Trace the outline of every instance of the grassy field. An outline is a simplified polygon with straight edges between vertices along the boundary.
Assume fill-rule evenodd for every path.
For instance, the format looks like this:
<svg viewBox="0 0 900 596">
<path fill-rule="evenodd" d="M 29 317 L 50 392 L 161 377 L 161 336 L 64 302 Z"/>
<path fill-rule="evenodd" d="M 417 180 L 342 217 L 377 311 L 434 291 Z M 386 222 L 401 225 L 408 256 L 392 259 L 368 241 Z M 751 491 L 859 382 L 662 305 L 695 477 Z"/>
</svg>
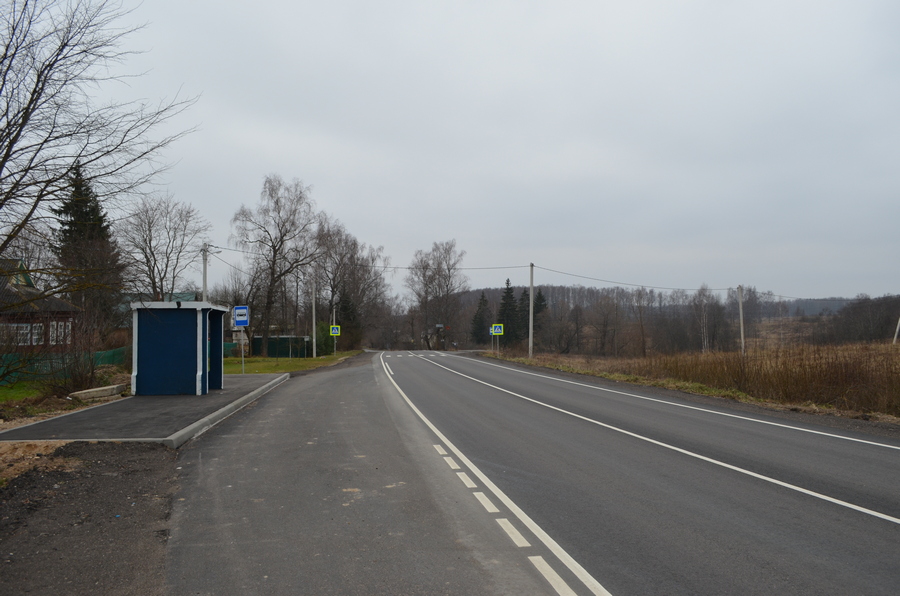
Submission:
<svg viewBox="0 0 900 596">
<path fill-rule="evenodd" d="M 652 356 L 645 358 L 622 359 L 564 355 L 537 355 L 532 359 L 508 356 L 504 359 L 560 370 L 604 377 L 614 380 L 662 387 L 695 393 L 739 399 L 853 412 L 865 417 L 872 413 L 900 416 L 900 348 L 887 344 L 859 344 L 840 346 L 821 346 L 799 345 L 792 347 L 753 351 L 744 356 L 735 352 L 691 353 Z"/>
<path fill-rule="evenodd" d="M 11 386 L 0 386 L 0 403 L 4 403 L 16 401 L 20 401 L 27 398 L 36 397 L 41 394 L 41 388 L 37 383 L 21 382 Z"/>
<path fill-rule="evenodd" d="M 244 358 L 244 370 L 246 374 L 257 374 L 280 373 L 308 370 L 331 365 L 360 353 L 360 351 L 347 351 L 314 359 L 310 358 L 266 358 L 254 357 Z M 224 374 L 241 374 L 242 370 L 241 358 L 224 358 Z"/>
</svg>

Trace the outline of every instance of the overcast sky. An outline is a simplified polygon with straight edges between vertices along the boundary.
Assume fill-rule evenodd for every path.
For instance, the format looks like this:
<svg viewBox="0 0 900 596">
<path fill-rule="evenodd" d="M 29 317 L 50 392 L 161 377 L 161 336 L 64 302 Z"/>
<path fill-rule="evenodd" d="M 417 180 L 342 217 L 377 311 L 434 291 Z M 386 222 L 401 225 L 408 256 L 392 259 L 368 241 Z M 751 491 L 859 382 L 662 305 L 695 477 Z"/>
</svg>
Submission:
<svg viewBox="0 0 900 596">
<path fill-rule="evenodd" d="M 170 148 L 165 156 L 175 164 L 162 181 L 169 192 L 203 211 L 214 226 L 212 243 L 227 247 L 231 217 L 241 204 L 256 204 L 264 176 L 273 173 L 309 184 L 317 206 L 339 220 L 363 243 L 384 246 L 394 265 L 408 266 L 415 250 L 455 238 L 469 268 L 534 264 L 584 276 L 650 286 L 686 288 L 752 286 L 786 296 L 813 297 L 898 294 L 898 223 L 900 217 L 900 5 L 895 1 L 562 1 L 344 2 L 192 0 L 147 0 L 129 15 L 128 24 L 148 24 L 127 43 L 146 52 L 127 61 L 130 71 L 149 71 L 126 91 L 136 97 L 201 96 L 196 105 L 171 124 L 199 129 Z M 528 269 L 467 271 L 472 287 L 528 284 Z M 607 285 L 538 270 L 535 283 Z M 214 260 L 209 279 L 221 279 L 227 266 Z M 238 253 L 218 255 L 240 266 Z M 392 279 L 399 292 L 403 272 Z"/>
</svg>

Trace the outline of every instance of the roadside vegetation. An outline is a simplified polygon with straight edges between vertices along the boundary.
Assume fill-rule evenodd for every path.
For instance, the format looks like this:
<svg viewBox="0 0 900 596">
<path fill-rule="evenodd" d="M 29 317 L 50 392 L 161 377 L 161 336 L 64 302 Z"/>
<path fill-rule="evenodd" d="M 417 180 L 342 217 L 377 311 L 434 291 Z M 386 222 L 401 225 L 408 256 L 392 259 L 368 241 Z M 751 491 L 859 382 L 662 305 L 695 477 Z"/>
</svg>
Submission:
<svg viewBox="0 0 900 596">
<path fill-rule="evenodd" d="M 598 376 L 617 381 L 655 386 L 694 393 L 755 402 L 769 402 L 800 410 L 838 412 L 865 419 L 873 418 L 876 413 L 900 418 L 900 350 L 889 344 L 864 343 L 843 345 L 798 345 L 752 351 L 743 356 L 738 352 L 693 352 L 626 358 L 597 357 L 592 355 L 540 354 L 531 359 L 508 352 L 499 357 L 506 360 L 569 372 Z"/>
<path fill-rule="evenodd" d="M 260 374 L 281 373 L 311 370 L 329 366 L 361 353 L 360 349 L 350 351 L 340 351 L 335 355 L 331 355 L 314 358 L 276 358 L 250 357 L 244 358 L 243 365 L 245 374 Z M 224 358 L 224 374 L 242 374 L 242 368 L 241 357 Z"/>
<path fill-rule="evenodd" d="M 24 418 L 38 417 L 94 405 L 95 401 L 89 403 L 67 397 L 66 392 L 60 390 L 60 384 L 46 378 L 29 381 L 21 381 L 10 385 L 0 386 L 0 422 Z M 244 369 L 247 374 L 289 373 L 299 371 L 306 371 L 333 365 L 361 353 L 361 350 L 350 350 L 315 358 L 273 358 L 249 357 L 244 359 Z M 130 384 L 130 372 L 126 366 L 103 366 L 98 368 L 97 385 Z M 224 358 L 224 374 L 241 374 L 241 358 Z"/>
<path fill-rule="evenodd" d="M 87 402 L 68 397 L 69 391 L 66 377 L 36 376 L 0 386 L 0 430 L 3 422 L 16 419 L 41 417 L 98 404 L 98 399 Z M 130 370 L 125 365 L 102 365 L 96 368 L 95 387 L 130 383 Z M 118 396 L 103 398 L 103 402 L 118 399 Z"/>
</svg>

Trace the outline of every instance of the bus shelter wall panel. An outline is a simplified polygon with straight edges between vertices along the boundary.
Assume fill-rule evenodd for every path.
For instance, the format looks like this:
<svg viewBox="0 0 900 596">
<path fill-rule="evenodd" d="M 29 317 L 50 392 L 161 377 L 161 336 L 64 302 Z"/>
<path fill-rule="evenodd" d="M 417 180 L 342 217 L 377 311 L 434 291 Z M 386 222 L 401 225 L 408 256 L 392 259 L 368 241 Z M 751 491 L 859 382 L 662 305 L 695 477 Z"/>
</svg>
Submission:
<svg viewBox="0 0 900 596">
<path fill-rule="evenodd" d="M 173 395 L 197 393 L 198 355 L 197 351 L 198 319 L 197 310 L 138 310 L 138 346 L 137 395 Z M 202 349 L 202 358 L 207 357 L 204 340 Z M 164 374 L 151 374 L 151 371 L 165 371 Z"/>
</svg>

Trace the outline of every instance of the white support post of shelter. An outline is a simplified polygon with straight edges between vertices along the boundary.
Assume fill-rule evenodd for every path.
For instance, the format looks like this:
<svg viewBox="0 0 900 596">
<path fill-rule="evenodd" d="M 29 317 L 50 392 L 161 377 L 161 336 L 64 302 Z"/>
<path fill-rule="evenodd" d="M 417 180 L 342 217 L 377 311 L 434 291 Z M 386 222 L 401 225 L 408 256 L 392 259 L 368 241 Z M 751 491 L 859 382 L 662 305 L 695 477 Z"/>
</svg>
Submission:
<svg viewBox="0 0 900 596">
<path fill-rule="evenodd" d="M 132 364 L 131 387 L 131 394 L 136 396 L 137 392 L 138 359 L 138 311 L 133 309 L 132 314 Z"/>
</svg>

